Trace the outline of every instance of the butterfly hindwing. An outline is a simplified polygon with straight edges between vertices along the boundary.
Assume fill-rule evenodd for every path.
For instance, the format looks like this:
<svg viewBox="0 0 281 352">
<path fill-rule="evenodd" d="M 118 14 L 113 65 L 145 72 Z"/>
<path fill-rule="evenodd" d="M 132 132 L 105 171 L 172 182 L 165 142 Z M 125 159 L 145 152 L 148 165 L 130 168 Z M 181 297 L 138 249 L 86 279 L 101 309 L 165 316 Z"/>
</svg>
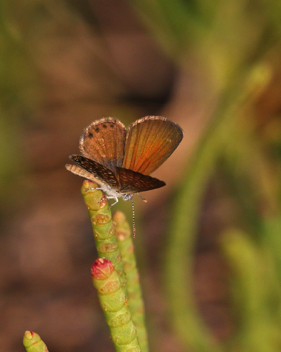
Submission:
<svg viewBox="0 0 281 352">
<path fill-rule="evenodd" d="M 112 170 L 116 167 L 122 167 L 124 154 L 126 134 L 126 128 L 120 121 L 112 118 L 104 118 L 94 122 L 86 128 L 80 139 L 79 147 L 81 152 L 84 156 L 97 162 Z"/>
<path fill-rule="evenodd" d="M 122 168 L 116 168 L 116 175 L 119 181 L 120 185 L 120 193 L 136 193 L 144 191 L 146 191 L 158 188 L 165 186 L 165 182 L 159 180 L 155 178 L 135 172 L 134 171 Z"/>
<path fill-rule="evenodd" d="M 183 137 L 183 130 L 175 123 L 166 119 L 166 118 L 158 116 L 148 116 L 134 122 L 127 130 L 127 134 L 125 146 L 125 153 L 122 168 L 128 169 L 145 175 L 149 175 L 154 171 L 170 156 L 180 143 Z"/>
</svg>

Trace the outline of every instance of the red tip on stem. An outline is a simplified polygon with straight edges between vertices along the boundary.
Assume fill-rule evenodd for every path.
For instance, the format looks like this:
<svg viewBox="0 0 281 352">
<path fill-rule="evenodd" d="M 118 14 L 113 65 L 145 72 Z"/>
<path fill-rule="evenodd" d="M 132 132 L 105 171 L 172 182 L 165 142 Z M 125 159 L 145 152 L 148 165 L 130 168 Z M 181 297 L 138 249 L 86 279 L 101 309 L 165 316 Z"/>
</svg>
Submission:
<svg viewBox="0 0 281 352">
<path fill-rule="evenodd" d="M 33 338 L 34 332 L 32 331 L 27 331 L 29 330 L 25 331 L 24 335 L 26 339 L 32 340 L 31 339 Z"/>
<path fill-rule="evenodd" d="M 92 266 L 91 269 L 91 275 L 93 279 L 102 280 L 104 280 L 110 277 L 110 276 L 114 270 L 114 267 L 111 261 L 104 258 L 98 258 Z"/>
</svg>

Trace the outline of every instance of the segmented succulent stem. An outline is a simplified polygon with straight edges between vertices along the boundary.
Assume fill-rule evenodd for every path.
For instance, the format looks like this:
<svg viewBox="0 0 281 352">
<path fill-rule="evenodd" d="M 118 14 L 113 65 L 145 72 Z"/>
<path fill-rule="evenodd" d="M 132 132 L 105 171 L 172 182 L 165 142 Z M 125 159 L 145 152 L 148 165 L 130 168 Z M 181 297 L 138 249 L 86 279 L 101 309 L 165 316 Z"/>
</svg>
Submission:
<svg viewBox="0 0 281 352">
<path fill-rule="evenodd" d="M 122 257 L 119 249 L 118 242 L 115 230 L 115 225 L 112 219 L 111 211 L 106 198 L 100 190 L 96 189 L 97 185 L 91 181 L 85 180 L 82 186 L 81 192 L 88 210 L 92 225 L 95 242 L 99 258 L 100 257 L 104 257 L 112 262 L 119 277 L 122 288 L 126 291 L 126 277 L 122 260 Z"/>
<path fill-rule="evenodd" d="M 127 299 L 123 289 L 121 288 L 119 276 L 110 260 L 103 258 L 98 258 L 91 268 L 93 283 L 97 290 L 101 306 L 104 312 L 105 317 L 110 330 L 112 340 L 117 352 L 140 352 L 141 350 L 137 336 L 137 331 L 131 319 L 131 314 L 127 305 Z"/>
<path fill-rule="evenodd" d="M 118 211 L 113 215 L 113 220 L 116 225 L 116 233 L 118 240 L 127 279 L 128 301 L 128 306 L 132 316 L 132 319 L 137 329 L 138 337 L 141 347 L 142 352 L 148 351 L 147 338 L 147 333 L 145 323 L 144 303 L 143 302 L 141 289 L 139 279 L 139 275 L 136 263 L 136 260 L 134 252 L 134 246 L 131 234 L 131 230 L 129 225 L 123 213 Z"/>
<path fill-rule="evenodd" d="M 40 336 L 36 333 L 31 331 L 26 331 L 23 338 L 23 344 L 26 350 L 26 352 L 48 352 L 48 349 L 46 345 L 42 340 Z"/>
</svg>

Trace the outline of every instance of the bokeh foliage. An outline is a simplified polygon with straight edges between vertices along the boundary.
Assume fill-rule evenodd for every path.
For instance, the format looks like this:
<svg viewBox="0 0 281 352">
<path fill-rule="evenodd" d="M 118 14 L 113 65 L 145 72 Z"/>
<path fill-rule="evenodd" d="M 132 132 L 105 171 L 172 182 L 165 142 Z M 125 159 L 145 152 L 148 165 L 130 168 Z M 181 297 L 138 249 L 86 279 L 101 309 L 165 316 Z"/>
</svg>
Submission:
<svg viewBox="0 0 281 352">
<path fill-rule="evenodd" d="M 163 285 L 170 311 L 168 319 L 182 344 L 184 350 L 197 352 L 206 351 L 231 351 L 276 352 L 280 350 L 281 296 L 281 219 L 280 165 L 281 159 L 281 130 L 280 111 L 274 111 L 261 123 L 262 111 L 258 111 L 258 101 L 280 68 L 281 43 L 281 3 L 277 0 L 261 0 L 255 1 L 241 0 L 217 1 L 195 0 L 133 0 L 128 3 L 134 10 L 166 54 L 173 60 L 179 71 L 200 71 L 209 88 L 208 100 L 214 102 L 210 111 L 209 123 L 191 162 L 186 167 L 173 207 L 173 220 L 169 227 L 163 275 Z M 38 90 L 38 64 L 31 49 L 38 50 L 36 46 L 44 36 L 71 32 L 73 22 L 81 20 L 69 2 L 49 1 L 46 5 L 37 0 L 22 2 L 3 0 L 0 6 L 0 135 L 1 176 L 0 185 L 2 199 L 6 198 L 6 183 L 25 169 L 20 146 L 25 122 L 32 118 L 40 97 Z M 239 221 L 222 230 L 220 236 L 221 252 L 229 266 L 230 302 L 234 324 L 232 335 L 225 341 L 219 341 L 206 325 L 197 308 L 192 285 L 194 253 L 200 211 L 208 184 L 215 177 L 217 183 L 224 182 L 229 186 L 229 194 L 239 209 Z"/>
<path fill-rule="evenodd" d="M 280 273 L 280 218 L 281 214 L 280 191 L 280 153 L 272 153 L 274 144 L 279 144 L 280 149 L 281 136 L 270 139 L 265 137 L 258 129 L 256 102 L 259 96 L 269 83 L 276 68 L 271 60 L 276 55 L 280 57 L 281 9 L 279 1 L 217 1 L 210 3 L 206 1 L 133 1 L 142 17 L 168 54 L 185 70 L 188 54 L 196 57 L 213 90 L 217 104 L 208 128 L 190 164 L 183 176 L 179 194 L 174 203 L 174 218 L 169 229 L 170 234 L 166 259 L 165 283 L 171 311 L 171 321 L 186 350 L 199 351 L 279 351 L 281 342 L 277 332 L 280 327 L 281 286 Z M 224 170 L 224 175 L 234 191 L 232 195 L 240 208 L 240 221 L 232 227 L 224 229 L 221 235 L 221 248 L 229 265 L 232 291 L 232 310 L 235 317 L 235 327 L 232 336 L 224 343 L 217 341 L 205 324 L 198 311 L 192 287 L 194 251 L 199 216 L 204 194 L 209 181 L 216 173 L 217 168 Z M 280 130 L 281 120 L 273 117 L 276 127 Z"/>
</svg>

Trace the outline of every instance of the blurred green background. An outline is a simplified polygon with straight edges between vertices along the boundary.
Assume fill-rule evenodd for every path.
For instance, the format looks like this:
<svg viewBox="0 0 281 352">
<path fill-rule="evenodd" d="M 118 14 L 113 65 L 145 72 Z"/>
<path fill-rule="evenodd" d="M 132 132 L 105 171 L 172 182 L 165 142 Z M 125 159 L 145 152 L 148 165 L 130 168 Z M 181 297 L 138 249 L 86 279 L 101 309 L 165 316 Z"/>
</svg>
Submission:
<svg viewBox="0 0 281 352">
<path fill-rule="evenodd" d="M 172 156 L 152 175 L 167 182 L 166 188 L 144 193 L 148 204 L 136 199 L 137 237 L 135 241 L 144 293 L 151 351 L 178 352 L 224 351 L 259 352 L 281 351 L 281 194 L 280 189 L 281 157 L 281 2 L 276 0 L 234 0 L 209 2 L 205 0 L 160 0 L 50 1 L 28 0 L 20 2 L 3 0 L 0 6 L 0 204 L 1 211 L 0 264 L 1 323 L 0 351 L 11 352 L 23 350 L 22 337 L 25 330 L 37 331 L 51 351 L 114 351 L 91 281 L 90 268 L 96 257 L 90 222 L 80 192 L 82 179 L 67 172 L 64 167 L 69 155 L 78 152 L 78 141 L 83 129 L 96 119 L 109 116 L 118 118 L 127 125 L 138 118 L 148 115 L 162 115 L 178 123 L 185 132 L 184 140 Z M 123 209 L 131 222 L 131 205 L 121 200 L 113 210 Z"/>
</svg>

